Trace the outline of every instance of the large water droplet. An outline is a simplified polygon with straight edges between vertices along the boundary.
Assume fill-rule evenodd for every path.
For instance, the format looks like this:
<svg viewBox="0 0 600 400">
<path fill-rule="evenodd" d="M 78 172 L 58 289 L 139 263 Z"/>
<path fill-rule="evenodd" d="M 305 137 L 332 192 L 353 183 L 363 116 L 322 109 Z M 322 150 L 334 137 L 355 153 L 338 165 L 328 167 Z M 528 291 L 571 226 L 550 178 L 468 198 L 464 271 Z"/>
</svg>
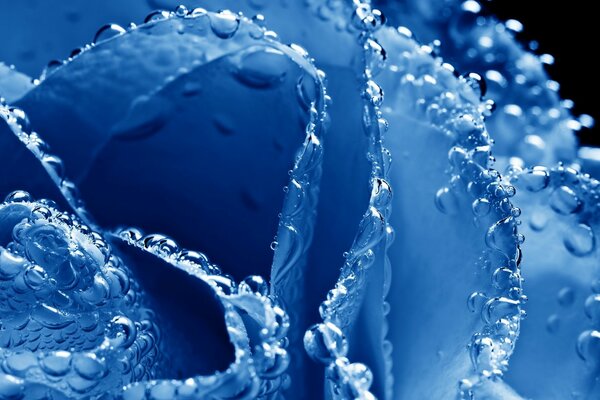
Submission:
<svg viewBox="0 0 600 400">
<path fill-rule="evenodd" d="M 550 205 L 553 210 L 558 213 L 563 215 L 567 215 L 573 213 L 577 211 L 581 208 L 582 204 L 580 200 L 574 191 L 570 187 L 566 186 L 561 186 L 553 192 L 550 198 Z"/>
<path fill-rule="evenodd" d="M 214 34 L 223 39 L 227 39 L 232 37 L 236 32 L 239 26 L 240 22 L 239 16 L 238 16 L 230 11 L 226 10 L 216 14 L 209 14 L 211 27 Z"/>
<path fill-rule="evenodd" d="M 261 46 L 257 46 L 245 51 L 235 62 L 236 71 L 235 76 L 239 81 L 249 86 L 259 88 L 266 88 L 275 86 L 282 82 L 285 76 L 289 63 L 288 59 L 283 52 L 274 48 Z"/>
<path fill-rule="evenodd" d="M 238 286 L 238 294 L 257 294 L 263 296 L 267 296 L 269 289 L 267 282 L 260 276 L 256 275 L 252 275 L 244 279 Z"/>
<path fill-rule="evenodd" d="M 590 365 L 595 366 L 600 363 L 600 332 L 596 330 L 587 330 L 580 334 L 577 341 L 577 351 L 580 357 Z"/>
<path fill-rule="evenodd" d="M 348 343 L 342 332 L 337 326 L 330 322 L 326 322 L 314 325 L 306 331 L 304 338 L 304 345 L 310 357 L 316 361 L 327 363 L 339 356 L 345 356 L 348 351 Z"/>
<path fill-rule="evenodd" d="M 594 250 L 595 246 L 595 236 L 593 231 L 587 224 L 577 224 L 577 225 L 569 227 L 567 231 L 565 232 L 563 242 L 566 249 L 572 254 L 578 257 L 586 256 Z"/>
<path fill-rule="evenodd" d="M 435 199 L 435 203 L 437 208 L 443 213 L 450 215 L 454 215 L 458 212 L 459 206 L 458 200 L 455 194 L 451 189 L 447 187 L 443 187 L 436 192 Z"/>
<path fill-rule="evenodd" d="M 116 24 L 106 24 L 99 29 L 96 33 L 93 39 L 92 43 L 96 44 L 97 43 L 114 37 L 125 33 L 127 31 L 120 26 Z"/>
<path fill-rule="evenodd" d="M 522 187 L 531 192 L 537 192 L 547 187 L 549 183 L 549 175 L 547 169 L 543 167 L 534 167 L 534 168 L 518 176 L 518 180 L 519 186 Z"/>
</svg>

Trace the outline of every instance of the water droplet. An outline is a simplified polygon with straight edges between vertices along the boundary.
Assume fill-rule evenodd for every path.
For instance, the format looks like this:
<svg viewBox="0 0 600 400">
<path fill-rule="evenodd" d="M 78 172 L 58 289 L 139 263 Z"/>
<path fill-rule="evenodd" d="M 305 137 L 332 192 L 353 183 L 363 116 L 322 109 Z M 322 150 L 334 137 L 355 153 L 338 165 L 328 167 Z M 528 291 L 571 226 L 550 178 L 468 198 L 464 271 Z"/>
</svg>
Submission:
<svg viewBox="0 0 600 400">
<path fill-rule="evenodd" d="M 102 377 L 106 372 L 105 365 L 93 354 L 76 354 L 73 358 L 72 364 L 75 371 L 82 377 L 89 380 L 96 380 Z"/>
<path fill-rule="evenodd" d="M 587 330 L 580 334 L 577 341 L 577 351 L 580 357 L 585 361 L 591 365 L 594 366 L 598 365 L 600 358 L 600 332 L 596 330 Z"/>
<path fill-rule="evenodd" d="M 4 399 L 22 399 L 24 395 L 25 386 L 25 382 L 21 379 L 9 374 L 0 374 L 0 397 Z"/>
<path fill-rule="evenodd" d="M 7 195 L 4 201 L 8 203 L 32 202 L 32 198 L 31 195 L 27 192 L 19 190 L 11 192 Z"/>
<path fill-rule="evenodd" d="M 216 14 L 210 14 L 210 24 L 214 34 L 220 38 L 225 39 L 231 38 L 236 32 L 239 26 L 240 22 L 239 16 L 238 16 L 230 11 L 226 10 Z"/>
<path fill-rule="evenodd" d="M 531 192 L 537 192 L 547 187 L 549 183 L 549 175 L 547 169 L 544 167 L 534 167 L 534 168 L 518 176 L 518 183 L 522 184 L 522 187 Z"/>
<path fill-rule="evenodd" d="M 517 251 L 515 231 L 516 228 L 512 217 L 507 217 L 493 224 L 487 231 L 485 239 L 486 245 L 490 248 L 498 251 L 505 255 L 511 260 L 515 258 Z"/>
<path fill-rule="evenodd" d="M 259 375 L 264 378 L 275 378 L 279 376 L 287 369 L 290 360 L 287 351 L 281 347 L 273 346 L 267 343 L 263 343 L 256 361 L 259 366 Z"/>
<path fill-rule="evenodd" d="M 368 390 L 372 384 L 373 380 L 373 375 L 369 368 L 365 365 L 361 363 L 353 363 L 348 365 L 344 368 L 350 379 L 353 384 L 357 386 L 359 390 Z"/>
<path fill-rule="evenodd" d="M 480 198 L 475 200 L 472 204 L 472 208 L 474 215 L 478 217 L 483 217 L 490 213 L 491 207 L 491 205 L 488 199 L 484 198 Z"/>
<path fill-rule="evenodd" d="M 188 12 L 189 12 L 187 8 L 183 5 L 178 5 L 175 10 L 175 15 L 179 17 L 183 17 L 187 16 Z"/>
<path fill-rule="evenodd" d="M 439 211 L 445 214 L 450 215 L 454 215 L 458 212 L 459 208 L 459 203 L 457 197 L 451 189 L 447 187 L 443 187 L 436 192 L 435 199 L 435 204 Z"/>
<path fill-rule="evenodd" d="M 599 294 L 600 294 L 600 279 L 595 279 L 591 284 L 591 288 L 592 292 Z"/>
<path fill-rule="evenodd" d="M 387 57 L 385 49 L 374 39 L 368 39 L 365 43 L 364 48 L 366 55 L 366 66 L 365 66 L 368 76 L 371 77 L 377 74 L 384 68 Z"/>
<path fill-rule="evenodd" d="M 134 323 L 128 318 L 124 316 L 116 316 L 111 320 L 107 336 L 113 346 L 124 349 L 130 347 L 134 342 L 137 336 L 137 329 Z"/>
<path fill-rule="evenodd" d="M 485 337 L 475 337 L 470 346 L 470 356 L 472 363 L 476 370 L 480 372 L 484 370 L 489 370 L 490 366 L 490 361 L 492 357 L 491 353 L 493 353 L 495 347 L 494 343 L 492 339 L 484 336 Z"/>
<path fill-rule="evenodd" d="M 553 315 L 549 316 L 546 322 L 546 328 L 549 333 L 555 333 L 559 330 L 560 326 L 560 318 L 555 314 L 551 314 Z"/>
<path fill-rule="evenodd" d="M 477 73 L 472 72 L 467 75 L 464 78 L 467 84 L 481 97 L 485 96 L 487 89 L 487 85 L 485 79 Z"/>
<path fill-rule="evenodd" d="M 337 357 L 344 356 L 348 353 L 348 343 L 343 333 L 337 326 L 330 322 L 326 322 L 314 325 L 306 331 L 304 338 L 304 346 L 309 355 L 313 360 L 327 363 Z"/>
<path fill-rule="evenodd" d="M 582 203 L 574 191 L 570 187 L 566 186 L 561 186 L 553 192 L 550 198 L 550 205 L 553 210 L 559 214 L 566 215 L 577 212 L 582 206 Z"/>
<path fill-rule="evenodd" d="M 504 267 L 503 268 L 499 268 L 495 270 L 492 276 L 492 282 L 494 287 L 498 289 L 504 289 L 515 284 L 515 277 L 512 270 Z"/>
<path fill-rule="evenodd" d="M 600 294 L 589 295 L 585 302 L 584 309 L 587 317 L 591 319 L 595 324 L 600 324 Z"/>
<path fill-rule="evenodd" d="M 588 225 L 582 224 L 578 224 L 574 226 L 570 226 L 564 236 L 563 242 L 566 249 L 575 256 L 582 257 L 591 253 L 595 247 L 595 236 L 593 230 Z"/>
<path fill-rule="evenodd" d="M 529 221 L 529 225 L 531 229 L 538 232 L 544 229 L 548 222 L 548 216 L 546 211 L 538 210 L 533 210 L 530 214 Z"/>
<path fill-rule="evenodd" d="M 269 289 L 267 282 L 260 276 L 256 275 L 251 276 L 247 277 L 238 285 L 238 294 L 257 294 L 261 296 L 267 296 Z"/>
<path fill-rule="evenodd" d="M 94 45 L 101 41 L 107 40 L 116 36 L 126 33 L 126 30 L 120 26 L 116 24 L 106 24 L 99 29 L 96 33 L 92 42 Z"/>
<path fill-rule="evenodd" d="M 484 305 L 488 298 L 485 293 L 479 292 L 475 292 L 470 295 L 469 296 L 467 300 L 467 306 L 470 312 L 476 312 L 482 309 L 483 305 Z"/>
<path fill-rule="evenodd" d="M 365 92 L 367 98 L 374 106 L 378 107 L 382 104 L 384 95 L 383 90 L 379 85 L 372 80 L 368 80 Z"/>
<path fill-rule="evenodd" d="M 504 297 L 495 297 L 488 300 L 485 304 L 483 308 L 481 313 L 482 319 L 485 323 L 489 324 L 507 316 L 517 315 L 519 313 L 519 309 L 520 301 Z"/>
<path fill-rule="evenodd" d="M 566 307 L 570 306 L 574 303 L 575 299 L 575 291 L 570 287 L 565 287 L 561 289 L 560 289 L 558 293 L 557 298 L 558 301 L 561 306 Z"/>
<path fill-rule="evenodd" d="M 305 73 L 298 79 L 297 88 L 297 94 L 300 105 L 306 110 L 309 110 L 314 102 L 316 101 L 318 95 L 319 85 L 313 76 Z"/>
<path fill-rule="evenodd" d="M 29 119 L 27 115 L 24 110 L 15 107 L 11 107 L 9 110 L 11 114 L 11 116 L 15 118 L 17 123 L 23 132 L 27 133 L 31 133 L 31 124 Z"/>
<path fill-rule="evenodd" d="M 52 376 L 61 376 L 67 373 L 70 369 L 71 357 L 71 353 L 66 351 L 56 351 L 47 355 L 40 361 L 40 365 L 43 370 L 48 374 Z"/>
<path fill-rule="evenodd" d="M 235 57 L 235 77 L 241 82 L 251 87 L 260 88 L 267 88 L 276 86 L 283 81 L 288 69 L 289 61 L 283 52 L 274 48 L 263 46 L 255 46 Z"/>
<path fill-rule="evenodd" d="M 64 165 L 61 159 L 56 156 L 52 155 L 47 155 L 42 158 L 42 162 L 44 163 L 45 167 L 54 173 L 59 180 L 63 179 L 65 175 Z"/>
<path fill-rule="evenodd" d="M 162 10 L 158 10 L 152 12 L 145 17 L 144 22 L 145 23 L 149 23 L 164 20 L 170 18 L 170 13 L 167 11 Z"/>
</svg>

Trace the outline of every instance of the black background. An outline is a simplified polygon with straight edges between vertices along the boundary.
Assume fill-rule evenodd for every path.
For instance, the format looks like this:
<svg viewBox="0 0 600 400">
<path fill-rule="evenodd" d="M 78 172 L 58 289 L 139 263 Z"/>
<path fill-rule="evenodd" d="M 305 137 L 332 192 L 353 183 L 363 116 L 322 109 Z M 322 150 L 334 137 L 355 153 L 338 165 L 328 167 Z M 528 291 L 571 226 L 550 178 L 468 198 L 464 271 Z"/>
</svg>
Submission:
<svg viewBox="0 0 600 400">
<path fill-rule="evenodd" d="M 551 78 L 559 82 L 561 97 L 575 101 L 574 115 L 589 114 L 597 121 L 593 129 L 583 129 L 579 134 L 581 144 L 600 146 L 600 115 L 597 104 L 596 96 L 600 96 L 598 81 L 596 74 L 600 72 L 600 67 L 592 59 L 599 49 L 597 28 L 600 23 L 598 15 L 594 10 L 595 1 L 574 0 L 557 2 L 536 0 L 495 0 L 483 2 L 485 12 L 496 15 L 500 20 L 516 19 L 523 23 L 524 31 L 518 38 L 526 42 L 534 40 L 540 44 L 536 54 L 550 53 L 555 59 L 554 65 L 547 67 Z"/>
</svg>

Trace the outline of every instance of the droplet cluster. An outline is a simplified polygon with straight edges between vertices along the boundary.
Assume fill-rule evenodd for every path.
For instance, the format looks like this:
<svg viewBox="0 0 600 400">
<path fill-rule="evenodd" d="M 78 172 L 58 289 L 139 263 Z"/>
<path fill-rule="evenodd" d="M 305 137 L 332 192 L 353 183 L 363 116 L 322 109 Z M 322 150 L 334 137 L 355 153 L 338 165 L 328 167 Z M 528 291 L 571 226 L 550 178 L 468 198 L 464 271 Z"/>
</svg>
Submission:
<svg viewBox="0 0 600 400">
<path fill-rule="evenodd" d="M 363 57 L 358 76 L 363 86 L 362 93 L 364 105 L 363 121 L 364 129 L 370 140 L 367 156 L 371 164 L 371 194 L 368 208 L 362 219 L 350 250 L 345 255 L 346 259 L 335 287 L 329 291 L 327 298 L 320 306 L 319 311 L 323 322 L 314 325 L 307 330 L 304 337 L 304 347 L 311 358 L 326 365 L 326 376 L 329 381 L 329 392 L 334 399 L 375 399 L 374 395 L 369 390 L 373 380 L 372 374 L 368 367 L 361 363 L 352 363 L 347 358 L 349 346 L 347 334 L 355 320 L 365 293 L 368 272 L 377 258 L 383 259 L 387 273 L 391 269 L 385 253 L 393 236 L 393 231 L 387 222 L 391 209 L 392 191 L 387 179 L 391 158 L 388 150 L 382 145 L 383 136 L 387 128 L 387 122 L 383 117 L 379 108 L 383 101 L 383 91 L 373 79 L 386 63 L 386 52 L 373 35 L 385 22 L 385 18 L 379 10 L 373 8 L 367 3 L 354 0 L 346 12 L 351 15 L 349 28 L 359 33 L 359 43 Z M 390 377 L 391 363 L 389 355 L 386 355 L 388 373 Z M 391 379 L 386 382 L 386 392 L 391 391 Z M 388 309 L 384 301 L 381 307 Z M 387 349 L 392 352 L 388 342 Z"/>
<path fill-rule="evenodd" d="M 144 306 L 144 296 L 130 272 L 112 251 L 103 237 L 69 214 L 58 211 L 51 200 L 34 201 L 27 192 L 17 191 L 10 194 L 0 206 L 0 216 L 3 241 L 0 245 L 0 312 L 2 316 L 0 331 L 0 357 L 4 384 L 0 385 L 0 398 L 37 398 L 35 385 L 46 388 L 49 393 L 61 394 L 70 398 L 97 396 L 104 392 L 114 392 L 130 382 L 152 378 L 158 371 L 162 357 L 159 347 L 160 336 L 152 311 Z"/>
<path fill-rule="evenodd" d="M 416 44 L 411 31 L 404 27 L 394 29 L 389 28 L 380 32 L 381 39 L 390 55 L 386 69 L 386 77 L 395 94 L 383 108 L 385 113 L 392 116 L 398 113 L 408 114 L 437 128 L 450 139 L 451 147 L 448 152 L 450 178 L 448 183 L 437 191 L 434 199 L 437 210 L 451 217 L 459 213 L 461 200 L 466 198 L 471 202 L 473 216 L 476 226 L 488 226 L 484 239 L 488 250 L 482 255 L 478 263 L 483 268 L 479 273 L 489 276 L 489 285 L 476 292 L 466 295 L 468 309 L 479 316 L 484 325 L 481 331 L 475 333 L 469 345 L 475 377 L 466 378 L 468 390 L 459 389 L 463 397 L 468 398 L 471 389 L 481 383 L 483 379 L 499 377 L 506 368 L 516 340 L 522 315 L 521 305 L 527 299 L 522 295 L 520 268 L 520 244 L 525 239 L 517 232 L 520 210 L 512 205 L 511 200 L 516 191 L 512 185 L 502 182 L 500 174 L 490 167 L 494 161 L 491 150 L 493 143 L 485 127 L 484 117 L 491 112 L 490 104 L 481 100 L 486 90 L 485 84 L 479 75 L 472 73 L 460 76 L 453 67 L 436 55 L 434 46 Z"/>
</svg>

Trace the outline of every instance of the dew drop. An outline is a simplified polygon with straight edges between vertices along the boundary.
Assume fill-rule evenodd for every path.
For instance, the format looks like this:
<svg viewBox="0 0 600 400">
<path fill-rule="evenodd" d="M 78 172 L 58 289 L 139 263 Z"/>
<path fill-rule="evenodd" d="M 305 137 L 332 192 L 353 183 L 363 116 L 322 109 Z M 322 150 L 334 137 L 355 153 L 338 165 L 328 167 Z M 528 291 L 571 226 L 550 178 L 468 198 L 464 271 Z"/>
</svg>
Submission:
<svg viewBox="0 0 600 400">
<path fill-rule="evenodd" d="M 238 286 L 238 294 L 256 294 L 262 296 L 267 296 L 269 289 L 267 282 L 260 276 L 256 275 L 252 275 L 244 279 Z"/>
<path fill-rule="evenodd" d="M 495 297 L 488 300 L 484 305 L 482 309 L 481 315 L 484 322 L 488 324 L 508 316 L 517 315 L 519 311 L 519 301 L 504 297 Z"/>
<path fill-rule="evenodd" d="M 22 399 L 24 395 L 25 386 L 25 382 L 21 379 L 9 374 L 0 374 L 0 398 L 7 399 Z"/>
<path fill-rule="evenodd" d="M 533 192 L 537 192 L 547 187 L 549 183 L 549 175 L 547 169 L 544 167 L 534 167 L 534 168 L 518 176 L 518 182 L 528 191 Z"/>
<path fill-rule="evenodd" d="M 82 378 L 90 380 L 96 380 L 102 377 L 106 373 L 105 366 L 94 354 L 78 354 L 74 356 L 72 363 L 74 369 Z"/>
<path fill-rule="evenodd" d="M 148 23 L 153 22 L 164 20 L 170 18 L 170 13 L 167 11 L 162 10 L 158 10 L 152 12 L 145 17 L 144 22 L 144 23 Z"/>
<path fill-rule="evenodd" d="M 359 363 L 353 363 L 345 366 L 345 371 L 349 376 L 353 384 L 357 386 L 361 390 L 368 390 L 372 384 L 373 380 L 373 375 L 369 368 L 365 364 Z"/>
<path fill-rule="evenodd" d="M 560 289 L 558 293 L 557 298 L 558 302 L 561 306 L 566 307 L 573 305 L 573 304 L 575 300 L 575 291 L 570 287 L 565 287 L 561 289 Z"/>
<path fill-rule="evenodd" d="M 128 318 L 124 316 L 116 316 L 111 320 L 109 329 L 107 336 L 113 346 L 124 349 L 130 347 L 135 341 L 137 334 L 137 329 L 134 323 Z"/>
<path fill-rule="evenodd" d="M 472 204 L 472 208 L 474 215 L 478 217 L 483 217 L 490 213 L 491 207 L 491 205 L 488 199 L 484 198 L 480 198 L 475 200 Z"/>
<path fill-rule="evenodd" d="M 577 212 L 582 206 L 582 203 L 574 191 L 570 187 L 566 186 L 561 186 L 553 192 L 550 198 L 550 205 L 553 210 L 559 214 L 566 215 Z"/>
<path fill-rule="evenodd" d="M 507 288 L 513 284 L 514 276 L 513 271 L 505 267 L 499 268 L 495 270 L 492 276 L 492 282 L 494 287 L 498 289 L 503 289 Z"/>
<path fill-rule="evenodd" d="M 486 245 L 490 248 L 498 251 L 510 258 L 513 259 L 516 253 L 515 232 L 515 228 L 512 217 L 507 217 L 493 224 L 487 231 L 485 239 Z"/>
<path fill-rule="evenodd" d="M 230 11 L 226 10 L 216 14 L 210 14 L 210 23 L 212 30 L 216 36 L 223 39 L 227 39 L 232 37 L 236 32 L 240 24 L 240 20 L 238 16 Z"/>
<path fill-rule="evenodd" d="M 531 229 L 538 232 L 543 230 L 546 226 L 548 222 L 548 216 L 546 212 L 541 210 L 533 210 L 530 215 L 529 220 L 529 225 Z"/>
<path fill-rule="evenodd" d="M 467 302 L 467 306 L 470 312 L 474 313 L 475 312 L 480 311 L 483 306 L 487 300 L 489 298 L 484 294 L 486 293 L 478 292 L 474 292 L 468 297 Z"/>
<path fill-rule="evenodd" d="M 551 314 L 553 315 L 549 316 L 546 322 L 546 328 L 549 333 L 555 333 L 559 330 L 560 326 L 560 318 L 555 314 Z"/>
<path fill-rule="evenodd" d="M 484 78 L 476 73 L 472 72 L 467 75 L 464 78 L 467 84 L 481 97 L 485 96 L 487 90 L 487 86 Z"/>
<path fill-rule="evenodd" d="M 443 187 L 436 192 L 435 199 L 435 204 L 439 211 L 445 214 L 450 215 L 455 215 L 459 209 L 459 205 L 457 197 L 451 189 L 447 187 Z"/>
<path fill-rule="evenodd" d="M 572 226 L 565 232 L 563 242 L 566 249 L 574 256 L 581 257 L 588 255 L 595 249 L 595 236 L 593 231 L 587 224 L 577 224 L 576 226 Z"/>
<path fill-rule="evenodd" d="M 374 106 L 378 107 L 382 104 L 383 100 L 383 95 L 384 97 L 383 90 L 379 85 L 372 80 L 368 80 L 366 89 L 365 93 L 368 99 Z"/>
<path fill-rule="evenodd" d="M 241 82 L 251 87 L 260 88 L 268 88 L 276 86 L 283 81 L 288 69 L 289 61 L 283 52 L 274 48 L 262 46 L 257 46 L 243 53 L 239 59 L 235 63 L 235 72 L 234 76 Z"/>
<path fill-rule="evenodd" d="M 584 308 L 586 316 L 590 319 L 596 324 L 600 324 L 600 294 L 595 294 L 588 297 L 585 302 Z"/>
<path fill-rule="evenodd" d="M 96 33 L 92 42 L 94 45 L 101 41 L 107 40 L 116 36 L 126 33 L 126 30 L 120 26 L 116 24 L 106 24 L 99 29 Z"/>
<path fill-rule="evenodd" d="M 316 100 L 318 95 L 318 90 L 319 86 L 317 81 L 310 74 L 304 73 L 298 80 L 297 87 L 296 85 L 298 99 L 300 104 L 305 110 L 309 110 L 312 105 Z"/>
<path fill-rule="evenodd" d="M 187 16 L 188 12 L 189 12 L 186 6 L 182 5 L 178 5 L 175 10 L 175 15 L 181 18 Z"/>
<path fill-rule="evenodd" d="M 71 357 L 71 353 L 66 351 L 56 351 L 47 355 L 40 361 L 40 365 L 43 371 L 52 376 L 61 376 L 67 373 L 70 369 Z"/>
<path fill-rule="evenodd" d="M 374 76 L 384 68 L 387 57 L 385 49 L 374 39 L 368 39 L 364 45 L 364 49 L 366 53 L 366 65 L 365 67 L 369 76 Z"/>
<path fill-rule="evenodd" d="M 8 203 L 14 203 L 29 202 L 33 201 L 31 195 L 27 192 L 19 190 L 11 192 L 7 195 L 4 201 Z"/>
<path fill-rule="evenodd" d="M 582 359 L 588 363 L 593 366 L 597 365 L 600 359 L 600 332 L 596 330 L 587 330 L 580 334 L 577 340 L 577 350 L 578 354 Z"/>
<path fill-rule="evenodd" d="M 326 322 L 314 325 L 306 331 L 304 338 L 304 346 L 309 355 L 313 360 L 327 363 L 340 356 L 345 356 L 348 351 L 348 343 L 342 332 L 337 326 L 330 322 Z"/>
</svg>

